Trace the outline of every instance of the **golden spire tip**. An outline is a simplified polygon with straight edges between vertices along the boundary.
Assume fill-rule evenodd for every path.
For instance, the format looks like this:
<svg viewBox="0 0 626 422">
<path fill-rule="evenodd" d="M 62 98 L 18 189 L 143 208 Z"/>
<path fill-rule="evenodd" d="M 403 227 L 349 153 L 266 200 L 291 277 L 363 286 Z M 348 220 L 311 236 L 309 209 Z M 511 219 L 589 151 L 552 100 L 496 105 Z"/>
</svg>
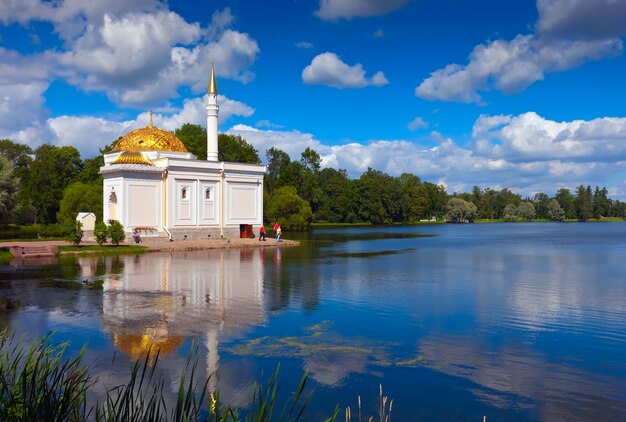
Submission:
<svg viewBox="0 0 626 422">
<path fill-rule="evenodd" d="M 212 63 L 210 80 L 208 90 L 208 94 L 218 94 L 216 81 L 215 79 L 214 64 Z"/>
</svg>

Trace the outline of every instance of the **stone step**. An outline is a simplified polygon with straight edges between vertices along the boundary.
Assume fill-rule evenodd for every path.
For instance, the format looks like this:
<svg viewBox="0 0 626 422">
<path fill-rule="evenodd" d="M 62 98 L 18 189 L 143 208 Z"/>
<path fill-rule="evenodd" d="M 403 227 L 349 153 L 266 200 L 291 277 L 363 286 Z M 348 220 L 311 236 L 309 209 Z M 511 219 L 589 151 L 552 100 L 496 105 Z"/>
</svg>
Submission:
<svg viewBox="0 0 626 422">
<path fill-rule="evenodd" d="M 10 248 L 10 251 L 14 257 L 18 258 L 37 257 L 50 256 L 54 256 L 57 254 L 58 248 L 57 246 L 48 245 L 44 246 L 14 246 Z"/>
</svg>

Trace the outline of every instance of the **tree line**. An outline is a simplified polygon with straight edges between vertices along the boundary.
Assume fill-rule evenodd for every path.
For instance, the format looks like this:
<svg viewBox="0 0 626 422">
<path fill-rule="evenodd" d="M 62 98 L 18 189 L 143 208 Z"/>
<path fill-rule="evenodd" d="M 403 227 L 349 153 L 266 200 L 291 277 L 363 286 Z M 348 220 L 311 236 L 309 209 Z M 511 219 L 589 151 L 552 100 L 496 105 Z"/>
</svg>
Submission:
<svg viewBox="0 0 626 422">
<path fill-rule="evenodd" d="M 561 221 L 568 219 L 584 220 L 606 217 L 626 217 L 626 203 L 609 198 L 606 187 L 577 186 L 573 191 L 562 187 L 553 197 L 540 192 L 531 197 L 524 197 L 506 188 L 499 190 L 474 186 L 471 192 L 447 194 L 445 187 L 422 179 L 415 174 L 405 173 L 395 177 L 370 167 L 357 178 L 351 179 L 345 169 L 321 168 L 321 155 L 307 147 L 295 161 L 285 151 L 272 147 L 266 151 L 267 172 L 264 181 L 264 214 L 268 223 L 278 219 L 288 229 L 307 229 L 312 222 L 389 224 L 394 223 L 413 223 L 434 218 L 440 221 L 463 222 L 484 219 L 512 221 L 538 219 Z M 102 179 L 98 171 L 104 163 L 102 155 L 113 148 L 117 140 L 101 149 L 99 156 L 83 160 L 75 147 L 44 144 L 33 150 L 29 146 L 0 139 L 0 223 L 33 224 L 72 223 L 79 211 L 92 211 L 102 220 Z M 218 159 L 223 161 L 259 164 L 261 160 L 256 149 L 238 135 L 219 134 Z M 206 130 L 199 125 L 185 124 L 174 133 L 198 159 L 206 159 Z"/>
</svg>

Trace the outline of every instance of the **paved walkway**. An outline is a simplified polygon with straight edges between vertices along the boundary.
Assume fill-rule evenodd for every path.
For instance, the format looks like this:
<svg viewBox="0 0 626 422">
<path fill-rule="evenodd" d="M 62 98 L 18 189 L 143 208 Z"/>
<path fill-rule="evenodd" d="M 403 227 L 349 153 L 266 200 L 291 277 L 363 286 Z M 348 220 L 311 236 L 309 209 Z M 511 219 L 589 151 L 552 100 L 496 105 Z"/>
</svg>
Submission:
<svg viewBox="0 0 626 422">
<path fill-rule="evenodd" d="M 278 245 L 287 247 L 294 246 L 298 246 L 300 242 L 289 240 L 284 240 L 279 243 L 274 238 L 268 238 L 267 241 L 260 241 L 257 239 L 243 239 L 237 238 L 227 239 L 177 240 L 170 242 L 166 240 L 157 240 L 148 238 L 141 244 L 151 251 L 177 251 L 192 250 L 215 249 L 245 248 L 258 247 L 274 247 Z M 67 241 L 53 240 L 48 241 L 32 241 L 28 242 L 22 241 L 0 242 L 0 248 L 9 248 L 15 246 L 27 247 L 48 246 L 67 246 L 71 244 Z M 96 242 L 91 241 L 89 242 L 81 242 L 81 245 L 97 245 Z M 133 243 L 122 243 L 125 245 L 129 245 Z"/>
</svg>

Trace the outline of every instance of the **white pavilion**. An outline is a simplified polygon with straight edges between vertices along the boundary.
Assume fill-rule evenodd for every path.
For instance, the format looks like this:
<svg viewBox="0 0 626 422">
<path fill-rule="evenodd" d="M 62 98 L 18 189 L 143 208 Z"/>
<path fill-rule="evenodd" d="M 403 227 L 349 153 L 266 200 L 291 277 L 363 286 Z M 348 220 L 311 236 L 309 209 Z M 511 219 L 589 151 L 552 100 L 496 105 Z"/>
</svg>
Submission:
<svg viewBox="0 0 626 422">
<path fill-rule="evenodd" d="M 224 162 L 218 161 L 218 120 L 217 87 L 213 67 L 208 90 L 207 115 L 207 160 L 198 160 L 173 133 L 154 127 L 151 120 L 149 126 L 132 131 L 119 140 L 112 151 L 104 155 L 104 166 L 99 170 L 103 177 L 103 221 L 118 220 L 129 234 L 136 227 L 153 229 L 154 236 L 172 239 L 188 239 L 224 237 L 239 237 L 241 230 L 250 225 L 258 227 L 263 223 L 263 179 L 266 169 L 264 165 Z"/>
</svg>

